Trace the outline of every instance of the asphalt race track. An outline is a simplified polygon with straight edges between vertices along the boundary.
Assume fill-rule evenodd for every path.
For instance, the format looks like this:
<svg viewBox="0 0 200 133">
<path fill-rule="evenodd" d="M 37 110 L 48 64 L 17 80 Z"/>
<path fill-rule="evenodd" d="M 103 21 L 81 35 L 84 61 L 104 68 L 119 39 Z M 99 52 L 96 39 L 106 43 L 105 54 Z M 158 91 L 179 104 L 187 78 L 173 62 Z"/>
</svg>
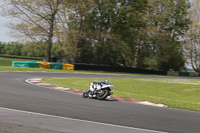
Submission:
<svg viewBox="0 0 200 133">
<path fill-rule="evenodd" d="M 168 108 L 163 108 L 155 107 L 134 103 L 115 101 L 110 101 L 108 100 L 102 101 L 91 99 L 84 99 L 79 95 L 49 89 L 31 85 L 25 82 L 26 79 L 34 78 L 57 77 L 75 77 L 86 78 L 86 77 L 97 78 L 153 78 L 148 76 L 115 75 L 92 74 L 70 73 L 57 73 L 35 72 L 0 72 L 0 133 L 8 132 L 10 133 L 14 132 L 27 133 L 35 132 L 50 133 L 83 133 L 85 132 L 102 133 L 106 132 L 113 133 L 121 132 L 126 133 L 130 132 L 133 133 L 148 133 L 159 132 L 182 133 L 200 133 L 200 113 L 198 112 L 186 111 Z M 154 77 L 155 78 L 170 78 L 168 77 Z"/>
</svg>

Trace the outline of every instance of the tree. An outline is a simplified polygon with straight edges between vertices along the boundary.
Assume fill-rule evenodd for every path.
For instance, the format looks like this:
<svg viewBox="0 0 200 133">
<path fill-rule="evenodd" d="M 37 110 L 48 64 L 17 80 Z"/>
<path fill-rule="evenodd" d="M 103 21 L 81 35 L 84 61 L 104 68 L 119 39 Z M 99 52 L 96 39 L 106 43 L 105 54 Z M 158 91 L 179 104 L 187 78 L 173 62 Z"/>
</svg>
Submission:
<svg viewBox="0 0 200 133">
<path fill-rule="evenodd" d="M 92 12 L 84 18 L 86 19 L 83 22 L 83 26 L 86 27 L 84 31 L 85 35 L 86 38 L 84 42 L 85 42 L 89 53 L 92 53 L 89 55 L 85 55 L 83 51 L 80 53 L 85 57 L 89 56 L 93 56 L 93 60 L 89 60 L 93 63 L 97 64 L 120 65 L 121 65 L 123 61 L 122 56 L 125 52 L 124 49 L 126 48 L 121 45 L 125 44 L 121 40 L 119 35 L 115 33 L 113 29 L 116 24 L 118 8 L 117 5 L 117 1 L 97 0 L 93 2 L 93 7 L 88 11 Z M 83 49 L 84 47 L 83 42 L 81 46 Z"/>
<path fill-rule="evenodd" d="M 189 22 L 187 15 L 189 7 L 189 2 L 186 0 L 166 0 L 168 1 L 142 0 L 135 1 L 129 0 L 121 0 L 117 1 L 105 0 L 86 0 L 76 1 L 76 0 L 71 3 L 75 4 L 70 6 L 73 11 L 70 18 L 72 23 L 69 24 L 69 29 L 73 34 L 69 35 L 70 40 L 74 45 L 76 49 L 75 54 L 78 62 L 83 62 L 100 64 L 121 65 L 130 67 L 149 68 L 153 68 L 159 70 L 167 70 L 171 69 L 178 70 L 184 66 L 184 60 L 182 52 L 182 44 L 179 38 L 184 35 L 184 33 L 187 29 Z M 148 59 L 154 61 L 153 67 L 150 66 L 152 62 L 146 63 L 144 62 Z"/>
<path fill-rule="evenodd" d="M 136 68 L 138 63 L 139 52 L 139 48 L 143 45 L 143 30 L 146 26 L 146 22 L 144 19 L 145 14 L 147 13 L 148 5 L 148 1 L 146 0 L 139 0 L 135 1 L 129 0 L 121 0 L 117 5 L 117 10 L 115 23 L 113 27 L 113 29 L 114 33 L 120 35 L 122 41 L 123 41 L 127 44 L 131 51 L 130 53 L 128 62 L 126 62 L 126 66 L 132 67 Z"/>
<path fill-rule="evenodd" d="M 4 54 L 4 46 L 2 42 L 0 42 L 0 54 Z"/>
<path fill-rule="evenodd" d="M 62 40 L 62 43 L 64 43 L 64 50 L 67 51 L 68 59 L 69 60 L 70 60 L 74 63 L 78 62 L 82 62 L 89 63 L 87 60 L 91 59 L 93 57 L 86 56 L 88 55 L 92 52 L 88 50 L 92 49 L 91 48 L 91 41 L 88 37 L 90 33 L 89 26 L 91 21 L 87 22 L 93 7 L 94 7 L 94 0 L 70 0 L 65 6 L 66 8 L 71 10 L 68 13 L 68 15 L 64 22 L 68 23 L 67 24 L 67 29 L 65 32 L 64 37 L 63 37 L 65 41 Z"/>
<path fill-rule="evenodd" d="M 77 12 L 81 19 L 77 21 L 81 27 L 81 33 L 85 36 L 78 40 L 78 48 L 84 48 L 84 43 L 88 43 L 85 46 L 89 49 L 93 50 L 94 54 L 92 62 L 95 63 L 100 64 L 121 65 L 130 66 L 130 67 L 134 66 L 134 61 L 137 57 L 137 47 L 139 44 L 138 39 L 140 35 L 140 29 L 144 26 L 144 22 L 142 20 L 142 15 L 145 11 L 147 1 L 142 0 L 138 1 L 124 0 L 117 1 L 105 0 L 91 0 L 88 2 L 86 2 L 86 5 L 90 2 L 90 6 L 81 6 L 78 9 L 82 8 L 84 15 L 80 12 Z M 81 57 L 83 55 L 85 54 L 80 53 Z"/>
<path fill-rule="evenodd" d="M 31 0 L 33 1 L 27 0 L 7 0 L 8 4 L 7 8 L 4 9 L 4 14 L 18 19 L 20 21 L 12 23 L 11 23 L 9 27 L 15 31 L 18 31 L 14 33 L 16 37 L 20 37 L 26 40 L 30 40 L 36 42 L 42 42 L 46 43 L 46 50 L 45 48 L 47 55 L 47 61 L 50 61 L 52 44 L 55 39 L 56 41 L 56 34 L 58 34 L 59 30 L 60 19 L 58 19 L 59 17 L 59 11 L 64 8 L 60 7 L 63 5 L 63 0 Z"/>
<path fill-rule="evenodd" d="M 41 42 L 36 43 L 32 42 L 26 42 L 26 45 L 25 43 L 22 49 L 22 51 L 21 51 L 23 56 L 34 57 L 45 57 L 45 53 L 46 54 L 44 50 L 45 46 L 45 44 Z"/>
<path fill-rule="evenodd" d="M 188 31 L 184 39 L 186 42 L 185 47 L 184 45 L 185 51 L 185 55 L 188 61 L 188 64 L 192 66 L 192 67 L 196 72 L 200 72 L 200 16 L 199 14 L 200 10 L 199 3 L 200 5 L 200 0 L 193 0 L 191 4 L 191 8 L 190 10 L 189 17 L 191 18 L 192 22 Z"/>
<path fill-rule="evenodd" d="M 148 59 L 151 60 L 153 59 L 154 64 L 153 62 L 152 66 L 159 70 L 163 70 L 168 71 L 169 69 L 178 70 L 179 70 L 184 67 L 184 62 L 185 62 L 183 54 L 182 46 L 183 44 L 180 38 L 183 37 L 188 28 L 190 21 L 188 17 L 188 12 L 190 5 L 188 0 L 169 0 L 161 1 L 149 0 L 148 3 L 149 7 L 149 11 L 148 12 L 144 17 L 146 17 L 146 22 L 147 20 L 146 26 L 143 31 L 145 36 L 143 41 L 143 45 L 140 47 L 139 52 L 139 57 L 141 62 L 139 62 L 140 67 L 148 67 L 152 68 L 150 62 L 148 63 L 143 64 L 144 61 Z M 157 67 L 155 67 L 155 64 L 157 64 Z"/>
</svg>

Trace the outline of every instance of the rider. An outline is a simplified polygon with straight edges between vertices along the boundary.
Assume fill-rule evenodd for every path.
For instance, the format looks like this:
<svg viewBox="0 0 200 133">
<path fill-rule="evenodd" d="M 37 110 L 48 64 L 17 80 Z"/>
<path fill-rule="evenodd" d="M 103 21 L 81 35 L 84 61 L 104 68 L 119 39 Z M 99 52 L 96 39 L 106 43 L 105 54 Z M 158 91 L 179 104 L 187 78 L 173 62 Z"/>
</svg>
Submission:
<svg viewBox="0 0 200 133">
<path fill-rule="evenodd" d="M 103 85 L 110 85 L 109 81 L 107 80 L 103 81 L 97 81 L 93 82 L 93 85 L 97 85 L 93 88 L 96 88 L 99 84 L 102 88 Z"/>
<path fill-rule="evenodd" d="M 106 79 L 103 83 L 106 85 L 110 85 L 109 81 L 107 80 Z"/>
<path fill-rule="evenodd" d="M 104 80 L 106 81 L 96 81 L 92 83 L 91 82 L 90 89 L 93 93 L 97 90 L 100 90 L 103 85 L 110 85 L 110 84 L 108 80 Z M 94 94 L 93 96 L 95 97 L 97 95 Z"/>
</svg>

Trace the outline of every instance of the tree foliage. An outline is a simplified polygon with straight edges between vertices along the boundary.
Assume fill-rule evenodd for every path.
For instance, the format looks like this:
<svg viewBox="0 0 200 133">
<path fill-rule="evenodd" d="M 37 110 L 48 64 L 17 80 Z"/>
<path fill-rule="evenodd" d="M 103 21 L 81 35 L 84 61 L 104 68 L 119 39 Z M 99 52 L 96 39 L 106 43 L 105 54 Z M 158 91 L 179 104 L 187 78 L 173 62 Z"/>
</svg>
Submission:
<svg viewBox="0 0 200 133">
<path fill-rule="evenodd" d="M 11 0 L 10 2 L 12 6 L 7 10 L 9 15 L 20 18 L 21 19 L 20 23 L 14 24 L 13 23 L 12 28 L 20 32 L 24 36 L 32 39 L 33 40 L 37 39 L 36 42 L 42 45 L 43 49 L 47 51 L 45 55 L 50 57 L 51 55 L 60 56 L 71 62 L 82 63 L 104 64 L 111 65 L 160 70 L 167 70 L 171 69 L 175 70 L 179 70 L 184 67 L 185 58 L 184 59 L 182 47 L 183 43 L 180 39 L 185 33 L 190 23 L 188 16 L 188 12 L 190 4 L 188 0 L 105 0 L 36 0 L 32 1 L 24 0 L 19 1 L 15 0 Z"/>
<path fill-rule="evenodd" d="M 187 30 L 190 23 L 190 21 L 188 18 L 189 1 L 183 0 L 171 0 L 161 1 L 149 0 L 149 5 L 150 7 L 148 12 L 146 16 L 148 21 L 147 26 L 144 30 L 146 38 L 145 39 L 146 44 L 145 48 L 140 51 L 143 54 L 139 54 L 141 55 L 146 53 L 148 55 L 145 57 L 146 56 L 140 57 L 145 59 L 146 60 L 152 60 L 154 61 L 153 65 L 157 64 L 156 68 L 159 70 L 167 70 L 171 69 L 175 70 L 179 70 L 184 67 L 184 57 L 182 51 L 182 43 L 179 38 L 184 35 L 184 34 Z M 151 63 L 145 63 L 147 67 L 151 67 Z"/>
</svg>

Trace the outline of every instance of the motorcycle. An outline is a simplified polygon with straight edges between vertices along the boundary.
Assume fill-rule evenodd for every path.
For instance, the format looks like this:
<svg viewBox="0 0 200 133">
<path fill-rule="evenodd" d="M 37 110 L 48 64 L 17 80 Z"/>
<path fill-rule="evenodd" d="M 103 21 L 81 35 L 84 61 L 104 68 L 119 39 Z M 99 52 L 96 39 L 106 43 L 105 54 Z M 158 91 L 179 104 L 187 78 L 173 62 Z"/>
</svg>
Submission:
<svg viewBox="0 0 200 133">
<path fill-rule="evenodd" d="M 104 80 L 106 81 L 96 81 L 91 83 L 90 88 L 85 91 L 82 95 L 83 98 L 88 98 L 88 97 L 92 98 L 96 98 L 100 100 L 103 100 L 107 98 L 108 96 L 114 94 L 111 91 L 116 88 L 107 81 L 109 80 Z"/>
</svg>

